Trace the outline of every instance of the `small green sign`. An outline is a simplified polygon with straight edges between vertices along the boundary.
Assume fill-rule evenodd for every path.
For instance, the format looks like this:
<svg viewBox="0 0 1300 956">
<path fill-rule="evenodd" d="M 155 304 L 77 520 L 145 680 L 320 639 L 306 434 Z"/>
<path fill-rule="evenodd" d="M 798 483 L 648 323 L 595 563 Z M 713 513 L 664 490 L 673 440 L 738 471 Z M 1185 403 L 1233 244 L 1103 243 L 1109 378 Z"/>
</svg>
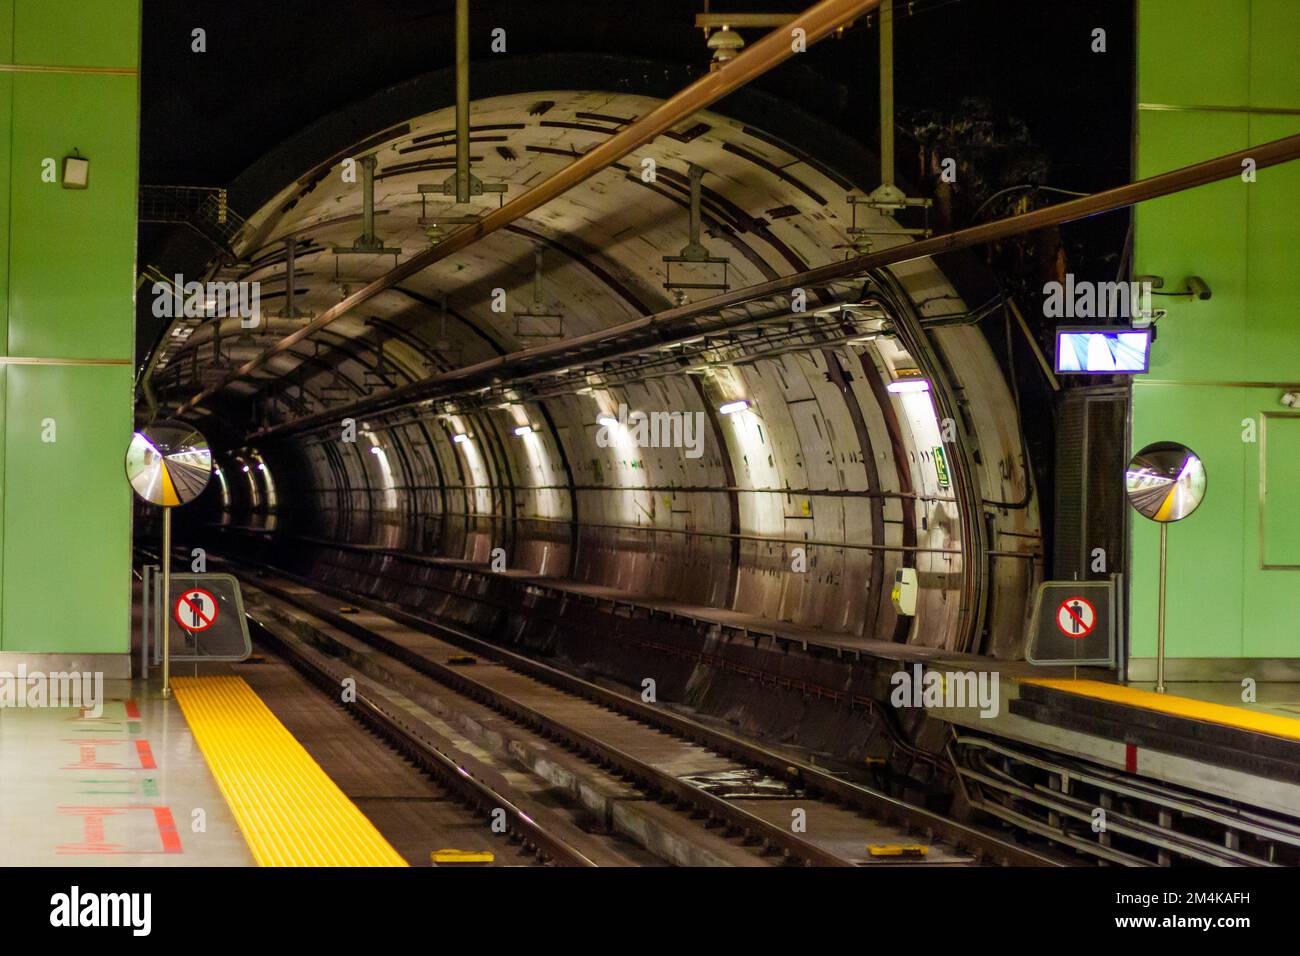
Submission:
<svg viewBox="0 0 1300 956">
<path fill-rule="evenodd" d="M 946 489 L 950 487 L 950 484 L 946 460 L 943 448 L 937 446 L 932 449 L 938 483 L 941 488 Z"/>
</svg>

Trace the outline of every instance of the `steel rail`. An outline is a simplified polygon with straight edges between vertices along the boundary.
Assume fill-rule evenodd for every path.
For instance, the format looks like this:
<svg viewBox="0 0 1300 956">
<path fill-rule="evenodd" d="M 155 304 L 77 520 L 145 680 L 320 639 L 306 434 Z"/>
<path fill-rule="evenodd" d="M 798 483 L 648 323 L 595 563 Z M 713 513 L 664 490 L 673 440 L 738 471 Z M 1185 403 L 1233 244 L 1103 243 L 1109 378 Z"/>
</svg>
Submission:
<svg viewBox="0 0 1300 956">
<path fill-rule="evenodd" d="M 415 255 L 329 309 L 301 329 L 279 341 L 214 385 L 201 391 L 177 410 L 178 415 L 262 366 L 267 360 L 340 318 L 359 305 L 431 265 L 454 254 L 542 206 L 688 118 L 765 73 L 796 54 L 792 31 L 803 29 L 805 44 L 812 44 L 879 5 L 880 0 L 823 0 L 792 19 L 785 29 L 774 30 L 724 66 L 705 75 L 532 189 L 482 217 L 477 223 L 456 231 L 436 246 Z"/>
<path fill-rule="evenodd" d="M 450 626 L 416 616 L 374 600 L 276 568 L 271 573 L 320 594 L 331 595 L 478 654 L 574 696 L 588 699 L 646 724 L 756 766 L 794 785 L 845 804 L 886 823 L 910 826 L 957 848 L 1010 865 L 1060 865 L 1056 860 L 864 786 L 834 776 L 807 763 L 584 680 L 562 670 L 505 649 Z M 678 799 L 694 802 L 711 814 L 727 819 L 796 857 L 822 865 L 847 865 L 846 861 L 676 778 L 661 779 L 664 772 L 615 751 L 609 746 L 536 714 L 537 725 L 566 738 L 585 738 L 582 744 Z M 296 606 L 363 641 L 382 648 L 402 662 L 442 682 L 474 684 L 481 689 L 472 693 L 501 697 L 500 693 L 476 683 L 461 673 L 424 658 L 415 657 L 348 618 L 312 602 L 259 576 L 252 583 L 258 588 Z M 531 709 L 515 702 L 513 709 L 524 715 Z"/>
<path fill-rule="evenodd" d="M 670 796 L 676 803 L 694 808 L 723 823 L 811 865 L 841 867 L 855 865 L 852 861 L 830 852 L 715 795 L 701 789 L 598 738 L 568 726 L 502 692 L 464 675 L 455 669 L 403 647 L 364 626 L 319 606 L 297 593 L 259 579 L 256 588 L 298 608 L 457 693 L 485 705 L 521 725 L 548 738 L 559 741 L 602 766 L 613 767 L 650 792 Z"/>
<path fill-rule="evenodd" d="M 539 826 L 527 813 L 407 727 L 402 718 L 363 688 L 357 687 L 355 703 L 345 709 L 364 724 L 372 728 L 468 804 L 487 815 L 498 809 L 504 811 L 507 830 L 542 856 L 557 864 L 568 866 L 593 867 L 597 865 L 579 851 Z M 258 621 L 260 636 L 310 680 L 333 697 L 342 679 L 322 663 Z"/>
<path fill-rule="evenodd" d="M 566 364 L 580 361 L 569 353 L 652 328 L 660 328 L 759 300 L 789 295 L 794 288 L 809 288 L 922 258 L 931 257 L 1024 233 L 1064 224 L 1239 175 L 1248 159 L 1261 169 L 1300 158 L 1300 133 L 1066 202 L 814 268 L 556 342 L 539 345 L 438 374 L 371 399 L 290 422 L 267 431 L 264 437 L 294 431 L 335 420 L 342 414 L 361 414 L 416 401 L 437 391 L 440 386 L 455 386 L 503 373 L 522 364 L 567 355 Z M 662 340 L 665 344 L 699 335 L 699 330 L 688 328 Z"/>
</svg>

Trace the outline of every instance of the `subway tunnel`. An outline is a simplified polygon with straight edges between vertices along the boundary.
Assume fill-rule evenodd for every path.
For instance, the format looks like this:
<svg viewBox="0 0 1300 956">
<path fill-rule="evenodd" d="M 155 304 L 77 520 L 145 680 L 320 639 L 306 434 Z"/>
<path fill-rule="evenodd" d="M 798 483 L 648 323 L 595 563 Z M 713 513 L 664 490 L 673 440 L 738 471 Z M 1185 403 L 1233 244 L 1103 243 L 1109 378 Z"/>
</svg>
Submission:
<svg viewBox="0 0 1300 956">
<path fill-rule="evenodd" d="M 316 339 L 275 355 L 256 378 L 233 383 L 223 400 L 246 403 L 255 424 L 232 448 L 222 449 L 221 522 L 230 530 L 264 530 L 276 541 L 304 537 L 488 565 L 588 586 L 832 634 L 1018 659 L 1028 595 L 1042 572 L 1039 521 L 1014 388 L 979 322 L 998 307 L 997 287 L 973 259 L 921 259 L 875 276 L 746 305 L 743 320 L 704 312 L 624 342 L 533 359 L 527 353 L 675 308 L 689 296 L 672 281 L 744 287 L 838 260 L 865 233 L 880 247 L 901 241 L 893 217 L 847 203 L 873 159 L 829 127 L 795 119 L 770 130 L 754 124 L 789 112 L 773 99 L 751 93 L 725 113 L 706 111 L 529 216 L 364 303 Z M 317 315 L 383 267 L 384 256 L 333 252 L 351 245 L 362 223 L 362 192 L 343 179 L 341 159 L 364 149 L 374 156 L 374 229 L 388 249 L 427 247 L 438 219 L 461 213 L 448 198 L 420 193 L 452 160 L 453 106 L 409 116 L 363 142 L 319 142 L 319 155 L 269 156 L 258 165 L 267 199 L 248 218 L 238 267 L 208 266 L 217 281 L 259 282 L 267 327 L 247 335 L 237 318 L 204 323 L 162 355 L 160 377 L 175 394 L 199 389 L 306 322 L 285 313 L 286 242 L 294 241 L 295 313 Z M 603 60 L 570 59 L 549 72 L 591 79 L 574 89 L 528 88 L 539 68 L 475 79 L 474 89 L 524 88 L 474 100 L 470 143 L 475 176 L 520 191 L 657 106 L 648 69 Z M 368 412 L 387 389 L 417 388 L 429 374 L 514 354 L 511 371 Z M 701 238 L 716 264 L 666 263 L 688 240 L 691 167 L 701 169 Z M 914 616 L 899 616 L 888 597 L 899 568 L 915 568 L 922 595 Z M 647 93 L 612 91 L 631 72 Z M 355 119 L 325 120 L 329 131 L 355 129 Z M 383 102 L 357 109 L 389 115 Z"/>
<path fill-rule="evenodd" d="M 1006 899 L 1079 885 L 1106 903 L 1061 916 L 1070 931 L 1156 904 L 1125 880 L 1133 868 L 1300 866 L 1300 654 L 1295 639 L 1300 408 L 1290 252 L 1300 245 L 1300 75 L 1292 47 L 1300 17 L 1275 1 L 1096 0 L 1063 8 L 1021 0 L 768 0 L 605 5 L 579 0 L 308 0 L 269 7 L 91 0 L 86 20 L 59 24 L 37 0 L 15 0 L 0 21 L 2 128 L 0 163 L 11 207 L 0 219 L 0 310 L 9 331 L 0 376 L 0 819 L 16 821 L 0 864 L 188 866 L 206 876 L 158 882 L 160 927 L 232 884 L 212 867 L 321 867 L 323 883 L 276 881 L 271 906 L 366 899 L 365 920 L 405 926 L 433 900 L 453 916 L 488 883 L 397 876 L 404 867 L 645 869 L 855 869 L 854 895 L 933 922 L 936 894 L 896 878 L 901 867 L 951 870 L 972 912 L 1006 913 Z M 99 903 L 86 877 L 49 899 L 55 927 Z M 572 903 L 527 881 L 486 899 L 540 900 L 547 920 Z M 1242 893 L 1194 899 L 1228 916 L 1205 924 L 1240 926 Z M 655 884 L 646 899 L 687 899 L 688 882 Z M 1071 867 L 1078 885 L 1036 874 Z"/>
</svg>

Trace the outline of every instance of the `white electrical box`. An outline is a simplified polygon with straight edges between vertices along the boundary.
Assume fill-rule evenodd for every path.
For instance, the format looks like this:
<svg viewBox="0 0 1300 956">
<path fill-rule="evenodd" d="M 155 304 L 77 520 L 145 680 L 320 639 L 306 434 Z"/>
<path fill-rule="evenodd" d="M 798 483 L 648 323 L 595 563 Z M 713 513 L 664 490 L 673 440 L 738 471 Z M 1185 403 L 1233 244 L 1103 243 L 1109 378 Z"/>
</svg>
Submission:
<svg viewBox="0 0 1300 956">
<path fill-rule="evenodd" d="M 916 612 L 918 585 L 916 568 L 900 568 L 896 571 L 893 587 L 891 591 L 891 599 L 895 609 L 900 614 L 908 616 L 914 616 Z"/>
</svg>

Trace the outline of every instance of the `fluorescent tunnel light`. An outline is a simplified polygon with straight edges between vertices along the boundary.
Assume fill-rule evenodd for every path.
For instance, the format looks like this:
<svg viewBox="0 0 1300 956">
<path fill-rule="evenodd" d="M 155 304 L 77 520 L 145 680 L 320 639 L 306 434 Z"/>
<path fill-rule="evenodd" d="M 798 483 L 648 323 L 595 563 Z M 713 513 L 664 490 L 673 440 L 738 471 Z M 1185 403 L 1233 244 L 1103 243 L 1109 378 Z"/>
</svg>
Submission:
<svg viewBox="0 0 1300 956">
<path fill-rule="evenodd" d="M 891 393 L 907 393 L 926 392 L 930 390 L 930 384 L 927 379 L 921 378 L 904 378 L 890 383 L 886 386 L 886 390 Z"/>
</svg>

